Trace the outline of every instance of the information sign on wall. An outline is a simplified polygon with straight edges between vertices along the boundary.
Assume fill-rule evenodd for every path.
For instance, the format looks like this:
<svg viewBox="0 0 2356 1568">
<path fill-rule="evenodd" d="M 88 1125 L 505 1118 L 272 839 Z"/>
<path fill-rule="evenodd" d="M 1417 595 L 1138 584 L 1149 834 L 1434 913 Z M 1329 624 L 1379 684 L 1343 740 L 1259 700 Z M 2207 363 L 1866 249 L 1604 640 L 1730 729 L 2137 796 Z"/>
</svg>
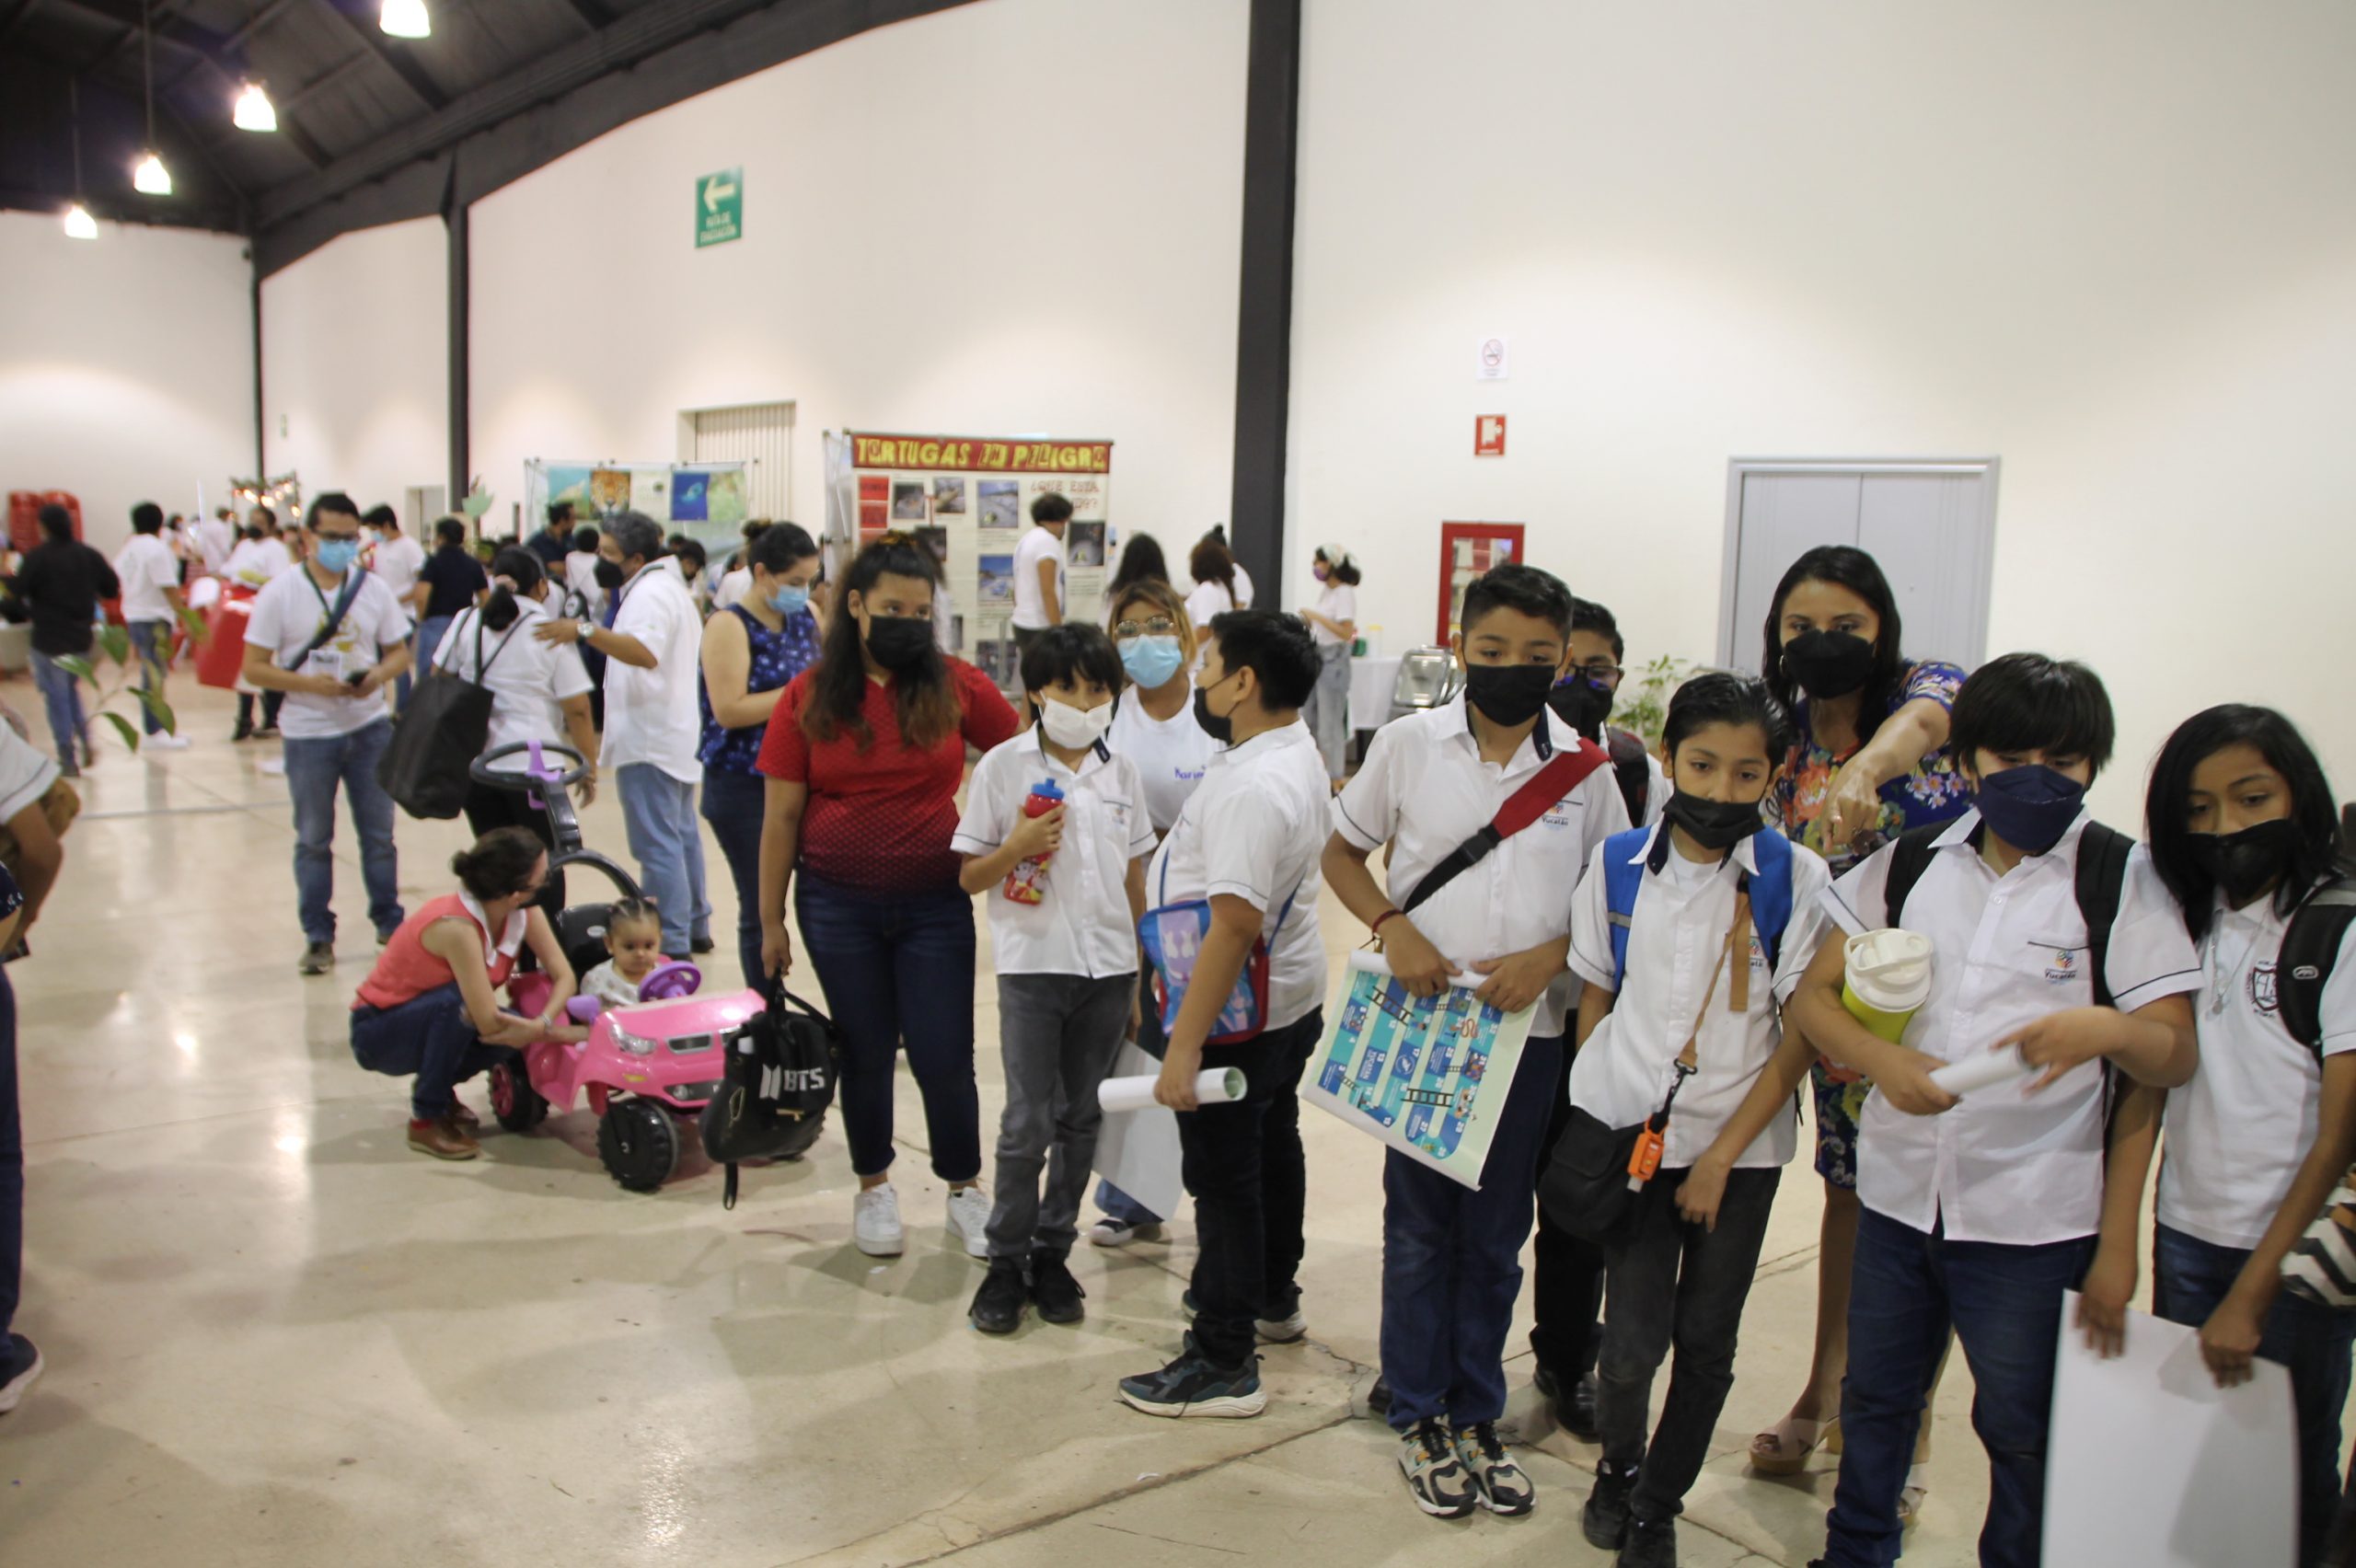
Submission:
<svg viewBox="0 0 2356 1568">
<path fill-rule="evenodd" d="M 741 167 L 699 178 L 696 183 L 696 245 L 699 248 L 739 239 L 743 232 L 743 183 Z"/>
</svg>

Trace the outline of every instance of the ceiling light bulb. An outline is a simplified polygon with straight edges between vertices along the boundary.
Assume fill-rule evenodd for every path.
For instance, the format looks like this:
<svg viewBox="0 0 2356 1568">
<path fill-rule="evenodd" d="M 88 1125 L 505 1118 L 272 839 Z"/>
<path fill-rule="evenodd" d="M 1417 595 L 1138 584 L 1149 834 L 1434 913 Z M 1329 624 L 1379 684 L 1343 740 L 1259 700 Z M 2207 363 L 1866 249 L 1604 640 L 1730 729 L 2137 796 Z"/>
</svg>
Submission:
<svg viewBox="0 0 2356 1568">
<path fill-rule="evenodd" d="M 80 239 L 94 239 L 98 236 L 96 223 L 87 209 L 78 202 L 70 205 L 64 214 L 64 231 L 69 237 Z"/>
<path fill-rule="evenodd" d="M 431 24 L 424 0 L 384 0 L 380 14 L 380 29 L 390 36 L 410 39 L 422 39 L 431 35 Z"/>
<path fill-rule="evenodd" d="M 274 132 L 278 129 L 274 107 L 260 85 L 247 83 L 234 104 L 233 121 L 237 128 L 250 132 Z"/>
<path fill-rule="evenodd" d="M 143 193 L 153 195 L 170 195 L 173 189 L 171 177 L 159 156 L 154 151 L 148 151 L 133 170 L 134 189 Z"/>
</svg>

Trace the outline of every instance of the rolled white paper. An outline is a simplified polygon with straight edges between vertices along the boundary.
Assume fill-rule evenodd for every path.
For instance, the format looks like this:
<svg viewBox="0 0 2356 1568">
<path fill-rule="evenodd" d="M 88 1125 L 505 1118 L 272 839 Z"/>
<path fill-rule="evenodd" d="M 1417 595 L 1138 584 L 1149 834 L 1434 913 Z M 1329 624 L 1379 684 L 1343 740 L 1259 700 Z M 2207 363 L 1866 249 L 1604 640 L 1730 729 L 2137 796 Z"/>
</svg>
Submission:
<svg viewBox="0 0 2356 1568">
<path fill-rule="evenodd" d="M 1102 1080 L 1099 1090 L 1100 1106 L 1106 1113 L 1131 1112 L 1155 1107 L 1156 1076 L 1142 1075 Z M 1204 1104 L 1230 1102 L 1243 1099 L 1247 1086 L 1245 1074 L 1238 1067 L 1204 1070 L 1195 1082 L 1197 1101 Z"/>
<path fill-rule="evenodd" d="M 2026 1077 L 2037 1069 L 2022 1058 L 2016 1046 L 1980 1053 L 1932 1071 L 1930 1080 L 1950 1093 L 1959 1097 Z"/>
</svg>

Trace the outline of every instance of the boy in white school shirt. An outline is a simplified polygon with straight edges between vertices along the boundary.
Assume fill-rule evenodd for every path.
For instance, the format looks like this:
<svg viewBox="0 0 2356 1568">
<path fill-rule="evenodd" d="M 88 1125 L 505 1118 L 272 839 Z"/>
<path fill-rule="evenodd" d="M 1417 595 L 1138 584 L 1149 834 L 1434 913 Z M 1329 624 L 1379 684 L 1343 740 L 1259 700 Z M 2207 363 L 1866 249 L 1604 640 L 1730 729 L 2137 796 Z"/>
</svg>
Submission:
<svg viewBox="0 0 2356 1568">
<path fill-rule="evenodd" d="M 2085 1284 L 2084 1322 L 2115 1335 L 2133 1281 L 2138 1210 L 2156 1131 L 2154 1089 L 2185 1084 L 2198 1062 L 2188 993 L 2198 987 L 2200 967 L 2176 906 L 2145 854 L 2086 815 L 2082 797 L 2113 747 L 2114 716 L 2100 680 L 2085 666 L 2021 652 L 1995 660 L 1970 675 L 1954 705 L 1950 743 L 1975 793 L 1976 810 L 1938 828 L 1897 919 L 1890 909 L 1891 871 L 1916 835 L 1902 836 L 1842 877 L 1825 895 L 1824 911 L 1851 935 L 1895 925 L 1930 938 L 1934 950 L 1931 992 L 1896 1045 L 1877 1037 L 1842 1007 L 1843 942 L 1824 943 L 1790 1003 L 1791 1019 L 1828 1056 L 1875 1082 L 1860 1123 L 1858 1192 L 1863 1209 L 1854 1262 L 1840 1478 L 1828 1520 L 1827 1568 L 1880 1568 L 1900 1555 L 1899 1505 L 1928 1389 L 1952 1327 L 1975 1377 L 1974 1425 L 1992 1460 L 1992 1496 L 1979 1547 L 1983 1568 L 2033 1568 L 2039 1562 L 2047 1435 L 2062 1291 Z M 1943 1065 L 2010 1045 L 2041 1074 L 1956 1098 L 1928 1078 Z M 2124 860 L 2097 997 L 2096 933 L 2080 904 L 2080 859 Z M 2114 1083 L 2096 1057 L 2137 1081 Z"/>
<path fill-rule="evenodd" d="M 1007 1099 L 996 1154 L 996 1196 L 987 1230 L 990 1267 L 968 1310 L 976 1328 L 993 1334 L 1014 1331 L 1027 1297 L 1053 1324 L 1080 1321 L 1084 1293 L 1067 1267 L 1102 1116 L 1096 1093 L 1138 1009 L 1138 923 L 1145 909 L 1144 860 L 1156 843 L 1136 765 L 1103 744 L 1122 682 L 1121 662 L 1105 632 L 1089 624 L 1049 627 L 1022 652 L 1021 674 L 1035 723 L 988 752 L 976 767 L 952 847 L 965 858 L 959 882 L 967 894 L 986 893 L 997 982 Z M 1008 897 L 1009 880 L 1041 855 L 1051 856 L 1036 903 Z M 1051 780 L 1063 801 L 1040 816 L 1026 815 L 1027 797 Z"/>
<path fill-rule="evenodd" d="M 1459 1517 L 1479 1505 L 1507 1516 L 1530 1511 L 1531 1484 L 1496 1435 L 1506 1397 L 1503 1353 L 1522 1274 L 1518 1256 L 1532 1223 L 1535 1185 L 1560 1070 L 1565 1014 L 1558 987 L 1570 936 L 1573 891 L 1591 853 L 1629 822 L 1607 758 L 1548 713 L 1547 698 L 1565 663 L 1574 601 L 1553 575 L 1519 562 L 1497 568 L 1467 587 L 1456 650 L 1467 681 L 1458 699 L 1377 730 L 1363 766 L 1334 802 L 1322 868 L 1338 898 L 1380 935 L 1392 973 L 1416 996 L 1438 995 L 1454 972 L 1486 974 L 1475 995 L 1503 1010 L 1537 1009 L 1476 1190 L 1391 1151 L 1385 1157 L 1381 1357 L 1391 1425 L 1402 1435 L 1398 1463 L 1416 1506 L 1436 1516 Z M 1468 864 L 1460 852 L 1524 789 L 1543 777 L 1548 801 L 1538 815 Z M 1388 842 L 1387 894 L 1368 867 L 1369 855 Z M 1421 886 L 1438 871 L 1447 879 L 1419 902 Z"/>
<path fill-rule="evenodd" d="M 1302 1254 L 1306 1171 L 1299 1124 L 1298 1081 L 1322 1036 L 1326 963 L 1317 919 L 1317 871 L 1331 790 L 1322 757 L 1299 713 L 1321 667 L 1306 624 L 1272 611 L 1233 611 L 1213 617 L 1193 700 L 1198 721 L 1222 745 L 1147 870 L 1147 898 L 1155 905 L 1207 900 L 1211 917 L 1168 1038 L 1156 1099 L 1178 1112 L 1184 1183 L 1194 1199 L 1199 1250 L 1191 1286 L 1197 1314 L 1182 1353 L 1162 1368 L 1121 1381 L 1120 1398 L 1151 1415 L 1253 1417 L 1265 1409 L 1254 1338 L 1288 1343 L 1305 1335 L 1296 1275 Z M 1265 944 L 1266 997 L 1260 1032 L 1233 1044 L 1206 1045 L 1212 1029 L 1258 944 Z M 1205 1066 L 1241 1069 L 1249 1084 L 1242 1101 L 1199 1106 L 1195 1083 Z"/>
</svg>

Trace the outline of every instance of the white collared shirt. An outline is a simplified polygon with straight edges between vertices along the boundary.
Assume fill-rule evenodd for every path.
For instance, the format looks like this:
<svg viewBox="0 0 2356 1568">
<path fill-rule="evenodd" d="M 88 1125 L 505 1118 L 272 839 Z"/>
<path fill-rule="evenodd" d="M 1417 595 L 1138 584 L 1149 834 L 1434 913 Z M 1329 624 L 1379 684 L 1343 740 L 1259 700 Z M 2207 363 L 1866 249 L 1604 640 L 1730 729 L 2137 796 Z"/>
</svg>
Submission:
<svg viewBox="0 0 2356 1568">
<path fill-rule="evenodd" d="M 1588 745 L 1546 710 L 1505 765 L 1483 761 L 1462 694 L 1444 706 L 1403 717 L 1376 731 L 1361 767 L 1330 806 L 1332 826 L 1352 844 L 1369 852 L 1392 843 L 1384 884 L 1393 905 L 1403 905 L 1426 873 L 1495 818 L 1505 802 L 1563 748 Z M 1607 837 L 1631 825 L 1608 756 L 1530 826 L 1504 840 L 1405 917 L 1460 970 L 1539 945 L 1571 931 L 1574 892 L 1589 861 Z M 1530 1031 L 1534 1038 L 1562 1034 L 1565 1017 L 1564 988 L 1551 985 L 1538 1003 Z"/>
<path fill-rule="evenodd" d="M 609 656 L 604 676 L 606 725 L 600 766 L 609 770 L 631 764 L 651 764 L 679 781 L 696 783 L 703 777 L 699 756 L 701 725 L 698 689 L 702 620 L 674 559 L 666 557 L 643 568 L 623 589 L 613 631 L 634 638 L 656 656 L 657 667 L 643 670 Z"/>
<path fill-rule="evenodd" d="M 405 535 L 395 535 L 392 538 L 378 541 L 372 550 L 369 562 L 370 571 L 381 579 L 398 599 L 405 600 L 416 586 L 426 556 L 418 541 Z"/>
<path fill-rule="evenodd" d="M 461 905 L 477 928 L 483 941 L 483 958 L 486 969 L 492 968 L 501 953 L 514 958 L 520 951 L 528 925 L 527 907 L 512 910 L 496 940 L 491 937 L 486 909 L 471 894 L 462 889 L 458 895 Z"/>
<path fill-rule="evenodd" d="M 514 743 L 532 741 L 571 744 L 562 720 L 562 701 L 589 693 L 595 688 L 576 645 L 542 643 L 534 633 L 547 617 L 541 605 L 517 594 L 518 617 L 502 631 L 481 625 L 479 609 L 469 607 L 452 622 L 436 649 L 433 665 L 484 686 L 493 695 L 485 753 Z M 529 753 L 518 753 L 491 765 L 497 771 L 521 773 L 529 767 Z"/>
<path fill-rule="evenodd" d="M 1731 976 L 1717 971 L 1734 914 L 1738 876 L 1758 877 L 1755 835 L 1717 863 L 1692 862 L 1667 845 L 1659 870 L 1644 872 L 1630 917 L 1624 984 L 1613 963 L 1605 865 L 1610 847 L 1599 847 L 1577 896 L 1569 963 L 1577 978 L 1619 994 L 1613 1008 L 1576 1053 L 1570 1083 L 1570 1101 L 1612 1128 L 1628 1127 L 1658 1111 L 1676 1078 L 1676 1064 L 1699 1015 L 1695 1071 L 1679 1091 L 1666 1130 L 1663 1166 L 1682 1169 L 1703 1153 L 1739 1107 L 1782 1043 L 1779 1008 L 1796 987 L 1828 928 L 1819 905 L 1831 877 L 1821 857 L 1796 845 L 1791 851 L 1792 909 L 1772 969 L 1754 924 L 1745 951 L 1727 955 L 1727 966 L 1745 961 L 1750 974 L 1745 1012 L 1731 1010 Z M 1738 1168 L 1777 1168 L 1793 1159 L 1796 1117 L 1780 1113 L 1735 1161 Z M 1646 864 L 1666 827 L 1656 824 L 1629 860 Z"/>
<path fill-rule="evenodd" d="M 1081 975 L 1095 978 L 1135 973 L 1139 963 L 1137 933 L 1126 888 L 1130 862 L 1153 852 L 1155 839 L 1136 764 L 1127 757 L 1091 749 L 1076 772 L 1046 753 L 1036 724 L 992 749 L 976 765 L 952 847 L 964 856 L 994 852 L 1023 818 L 1025 800 L 1042 779 L 1052 778 L 1063 792 L 1066 814 L 1061 845 L 1046 869 L 1044 901 L 1033 905 L 1008 900 L 1003 879 L 989 888 L 986 903 L 996 973 Z"/>
<path fill-rule="evenodd" d="M 2168 1093 L 2156 1206 L 2158 1222 L 2217 1246 L 2255 1249 L 2274 1218 L 2317 1135 L 2323 1076 L 2316 1052 L 2292 1036 L 2279 1017 L 2278 959 L 2288 924 L 2269 895 L 2245 910 L 2233 910 L 2220 898 L 2201 951 L 2201 986 L 2193 996 L 2200 1061 L 2192 1081 Z M 2356 927 L 2349 928 L 2321 997 L 2324 1056 L 2356 1049 Z"/>
<path fill-rule="evenodd" d="M 2105 1100 L 2102 1065 L 2089 1061 L 2033 1097 L 2014 1083 L 1970 1094 L 1943 1115 L 1914 1117 L 1896 1111 L 1878 1091 L 1869 1095 L 1860 1119 L 1857 1190 L 1865 1207 L 1927 1233 L 1943 1218 L 1948 1240 L 2035 1246 L 2091 1235 L 2098 1228 L 2103 1183 Z M 1981 820 L 1975 809 L 1949 824 L 1904 905 L 1904 928 L 1930 938 L 1934 951 L 1931 992 L 1904 1032 L 1905 1045 L 1949 1063 L 1981 1052 L 2039 1018 L 2093 1003 L 2086 925 L 2074 896 L 2076 856 L 2088 817 L 2084 812 L 2050 852 L 2025 859 L 2001 878 L 1971 840 Z M 2119 1011 L 2198 987 L 2200 964 L 2177 909 L 2140 844 L 2132 850 L 2108 955 L 2107 980 Z M 1886 890 L 1893 847 L 1886 846 L 1836 881 L 1822 900 L 1827 914 L 1852 936 L 1888 926 Z"/>
<path fill-rule="evenodd" d="M 129 622 L 168 620 L 174 614 L 165 590 L 179 586 L 179 558 L 160 536 L 133 534 L 112 562 L 121 588 L 120 598 L 123 618 Z"/>
<path fill-rule="evenodd" d="M 1185 801 L 1200 783 L 1216 745 L 1195 720 L 1190 706 L 1182 706 L 1169 720 L 1156 720 L 1148 712 L 1133 688 L 1123 693 L 1105 743 L 1115 755 L 1127 756 L 1138 766 L 1154 830 L 1165 833 L 1175 822 Z"/>
<path fill-rule="evenodd" d="M 1148 868 L 1148 908 L 1219 894 L 1238 895 L 1263 912 L 1262 935 L 1269 946 L 1270 975 L 1265 1026 L 1273 1030 L 1297 1022 L 1322 1003 L 1326 964 L 1317 916 L 1319 863 L 1326 836 L 1326 809 L 1332 791 L 1322 756 L 1305 723 L 1296 721 L 1213 753 L 1203 779 Z"/>
</svg>

